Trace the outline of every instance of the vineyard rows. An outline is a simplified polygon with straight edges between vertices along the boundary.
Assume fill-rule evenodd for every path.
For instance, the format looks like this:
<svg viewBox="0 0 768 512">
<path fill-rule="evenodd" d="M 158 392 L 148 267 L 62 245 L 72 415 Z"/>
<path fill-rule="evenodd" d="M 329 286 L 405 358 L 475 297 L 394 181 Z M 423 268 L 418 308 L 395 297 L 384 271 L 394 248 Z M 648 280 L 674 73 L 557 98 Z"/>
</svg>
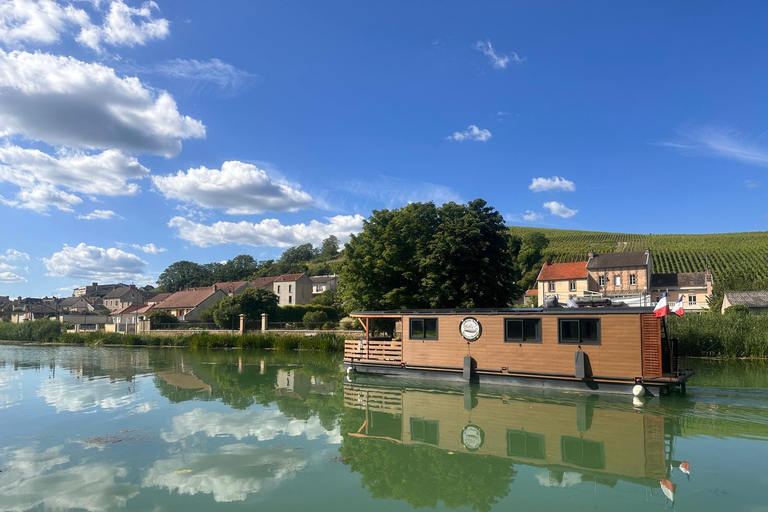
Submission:
<svg viewBox="0 0 768 512">
<path fill-rule="evenodd" d="M 768 279 L 768 232 L 756 232 L 694 235 L 646 235 L 512 227 L 509 232 L 520 237 L 530 231 L 540 231 L 551 241 L 544 254 L 555 262 L 569 262 L 585 260 L 590 249 L 600 253 L 634 251 L 642 251 L 649 247 L 652 252 L 654 273 L 670 273 L 704 271 L 709 265 L 712 269 L 716 281 L 725 275 L 740 273 L 753 276 L 757 279 Z"/>
</svg>

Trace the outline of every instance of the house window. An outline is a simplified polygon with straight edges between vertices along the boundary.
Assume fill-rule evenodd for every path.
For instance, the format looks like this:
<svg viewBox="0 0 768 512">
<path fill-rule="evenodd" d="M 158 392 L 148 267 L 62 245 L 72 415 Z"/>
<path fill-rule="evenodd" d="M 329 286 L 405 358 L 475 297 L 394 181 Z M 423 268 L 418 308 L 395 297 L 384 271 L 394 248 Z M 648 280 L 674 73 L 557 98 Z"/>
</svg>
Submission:
<svg viewBox="0 0 768 512">
<path fill-rule="evenodd" d="M 563 436 L 561 440 L 562 458 L 563 462 L 590 469 L 605 469 L 604 443 L 570 436 Z"/>
<path fill-rule="evenodd" d="M 554 292 L 555 290 L 555 283 L 551 281 L 549 282 L 548 283 L 548 291 L 550 292 Z"/>
<path fill-rule="evenodd" d="M 289 295 L 288 298 L 288 304 L 292 304 L 292 296 Z"/>
<path fill-rule="evenodd" d="M 573 319 L 559 318 L 559 343 L 588 344 L 600 344 L 600 320 L 592 318 L 588 319 Z"/>
<path fill-rule="evenodd" d="M 598 277 L 598 283 L 600 287 L 606 286 L 605 285 L 606 280 L 605 276 L 601 275 L 599 276 Z"/>
<path fill-rule="evenodd" d="M 323 285 L 316 285 L 315 290 L 318 293 L 323 291 Z"/>
<path fill-rule="evenodd" d="M 292 293 L 292 285 L 289 285 L 288 288 L 288 292 L 291 293 Z"/>
<path fill-rule="evenodd" d="M 412 318 L 410 321 L 410 339 L 437 339 L 438 335 L 437 326 L 437 318 Z"/>
<path fill-rule="evenodd" d="M 621 286 L 621 276 L 619 275 L 615 275 L 614 278 L 614 285 L 618 287 Z"/>
<path fill-rule="evenodd" d="M 572 280 L 569 284 L 569 291 L 576 291 L 576 282 Z"/>
<path fill-rule="evenodd" d="M 545 446 L 545 440 L 543 435 L 524 431 L 511 430 L 507 430 L 507 456 L 514 457 L 514 456 L 538 459 L 546 459 Z"/>
<path fill-rule="evenodd" d="M 688 304 L 689 306 L 693 306 L 697 305 L 697 299 L 696 295 L 688 295 Z"/>
<path fill-rule="evenodd" d="M 410 418 L 411 436 L 411 440 L 428 444 L 435 445 L 439 445 L 439 422 L 435 420 L 426 420 L 415 418 Z"/>
<path fill-rule="evenodd" d="M 629 284 L 633 286 L 637 285 L 637 281 L 636 276 L 635 274 L 630 274 L 629 279 L 630 277 L 630 282 Z"/>
<path fill-rule="evenodd" d="M 280 294 L 280 285 L 278 285 L 277 288 L 277 293 Z"/>
<path fill-rule="evenodd" d="M 540 326 L 541 320 L 537 318 L 515 319 L 507 318 L 505 321 L 505 342 L 528 342 L 541 343 L 540 330 Z"/>
<path fill-rule="evenodd" d="M 277 303 L 280 304 L 280 296 L 277 296 Z"/>
</svg>

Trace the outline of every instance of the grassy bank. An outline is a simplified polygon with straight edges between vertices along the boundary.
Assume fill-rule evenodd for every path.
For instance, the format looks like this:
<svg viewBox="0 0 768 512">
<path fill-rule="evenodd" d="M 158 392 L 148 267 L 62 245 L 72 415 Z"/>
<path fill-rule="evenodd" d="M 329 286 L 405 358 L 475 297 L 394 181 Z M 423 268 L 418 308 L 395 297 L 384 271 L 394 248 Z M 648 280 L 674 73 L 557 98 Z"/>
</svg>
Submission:
<svg viewBox="0 0 768 512">
<path fill-rule="evenodd" d="M 669 318 L 670 336 L 680 339 L 680 353 L 685 356 L 740 357 L 768 357 L 768 315 L 740 314 L 726 315 L 712 314 L 686 315 L 680 318 L 676 317 Z"/>
<path fill-rule="evenodd" d="M 190 334 L 155 336 L 150 334 L 128 335 L 100 331 L 88 333 L 63 333 L 61 323 L 47 320 L 41 320 L 20 324 L 0 323 L 0 340 L 23 341 L 36 341 L 53 343 L 80 344 L 91 346 L 122 345 L 147 346 L 165 346 L 197 348 L 232 348 L 253 349 L 310 350 L 332 352 L 343 351 L 344 343 L 344 336 L 331 333 L 319 333 L 313 336 L 306 336 L 299 334 L 253 333 L 242 336 L 235 334 L 213 334 L 205 332 Z"/>
</svg>

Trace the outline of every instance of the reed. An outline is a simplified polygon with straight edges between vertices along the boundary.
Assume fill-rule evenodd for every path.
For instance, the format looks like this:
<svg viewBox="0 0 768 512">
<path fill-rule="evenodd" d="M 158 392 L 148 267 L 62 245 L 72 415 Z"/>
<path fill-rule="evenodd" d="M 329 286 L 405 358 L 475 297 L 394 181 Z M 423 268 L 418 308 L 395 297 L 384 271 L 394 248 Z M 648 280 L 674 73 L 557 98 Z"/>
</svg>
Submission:
<svg viewBox="0 0 768 512">
<path fill-rule="evenodd" d="M 695 357 L 699 356 L 720 357 L 746 357 L 763 358 L 768 357 L 768 314 L 759 315 L 751 314 L 702 314 L 700 315 L 686 315 L 682 317 L 673 317 L 669 319 L 670 336 L 680 340 L 680 355 Z"/>
</svg>

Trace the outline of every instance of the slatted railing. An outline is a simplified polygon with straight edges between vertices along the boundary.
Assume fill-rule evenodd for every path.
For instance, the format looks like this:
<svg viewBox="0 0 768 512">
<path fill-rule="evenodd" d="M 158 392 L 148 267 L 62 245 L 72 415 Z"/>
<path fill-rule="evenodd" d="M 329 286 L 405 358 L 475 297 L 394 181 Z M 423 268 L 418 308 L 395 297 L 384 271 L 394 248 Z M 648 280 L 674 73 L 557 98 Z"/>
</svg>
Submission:
<svg viewBox="0 0 768 512">
<path fill-rule="evenodd" d="M 345 340 L 345 359 L 363 362 L 369 361 L 373 362 L 402 363 L 402 342 L 396 341 L 387 341 Z"/>
<path fill-rule="evenodd" d="M 398 390 L 377 389 L 363 389 L 352 386 L 344 385 L 344 401 L 345 407 L 351 408 L 390 413 L 391 414 L 402 414 L 402 391 Z"/>
</svg>

